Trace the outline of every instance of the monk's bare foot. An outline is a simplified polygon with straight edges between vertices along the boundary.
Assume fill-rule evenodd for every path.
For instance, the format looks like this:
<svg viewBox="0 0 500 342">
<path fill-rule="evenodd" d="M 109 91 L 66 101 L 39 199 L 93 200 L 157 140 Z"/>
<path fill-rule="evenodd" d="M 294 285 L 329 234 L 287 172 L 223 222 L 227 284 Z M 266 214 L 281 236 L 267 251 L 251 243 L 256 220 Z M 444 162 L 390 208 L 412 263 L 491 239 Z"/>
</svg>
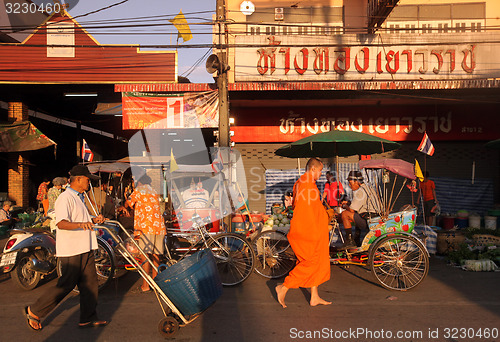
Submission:
<svg viewBox="0 0 500 342">
<path fill-rule="evenodd" d="M 284 308 L 286 308 L 287 307 L 285 303 L 285 297 L 287 290 L 288 289 L 284 288 L 283 284 L 280 284 L 275 287 L 276 292 L 278 301 L 282 306 Z"/>
<path fill-rule="evenodd" d="M 319 297 L 310 300 L 310 306 L 325 305 L 329 305 L 333 303 L 331 302 L 326 301 Z"/>
</svg>

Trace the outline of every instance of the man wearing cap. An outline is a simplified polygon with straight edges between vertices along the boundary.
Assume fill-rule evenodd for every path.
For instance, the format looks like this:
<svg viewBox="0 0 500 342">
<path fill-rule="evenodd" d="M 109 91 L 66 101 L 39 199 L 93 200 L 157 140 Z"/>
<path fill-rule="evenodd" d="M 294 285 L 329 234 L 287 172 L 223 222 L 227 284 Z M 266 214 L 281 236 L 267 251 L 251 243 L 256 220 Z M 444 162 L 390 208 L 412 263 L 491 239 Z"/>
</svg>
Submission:
<svg viewBox="0 0 500 342">
<path fill-rule="evenodd" d="M 350 187 L 353 191 L 353 199 L 350 205 L 341 213 L 341 217 L 347 236 L 347 240 L 344 247 L 349 248 L 349 247 L 353 248 L 360 245 L 360 231 L 368 229 L 367 219 L 378 214 L 381 208 L 381 204 L 378 195 L 373 188 L 364 183 L 363 177 L 360 171 L 350 171 L 347 179 Z M 356 227 L 354 238 L 352 236 L 352 222 L 354 222 Z"/>
<path fill-rule="evenodd" d="M 108 322 L 98 319 L 96 312 L 98 289 L 94 252 L 98 247 L 96 236 L 93 228 L 94 224 L 102 223 L 104 219 L 101 215 L 92 218 L 84 202 L 84 193 L 89 187 L 90 179 L 100 178 L 91 174 L 85 165 L 75 165 L 70 172 L 70 185 L 57 199 L 55 205 L 57 231 L 56 248 L 56 254 L 60 261 L 62 273 L 56 284 L 47 290 L 33 305 L 25 307 L 24 311 L 29 327 L 38 331 L 42 329 L 40 318 L 45 316 L 56 307 L 59 302 L 77 286 L 80 292 L 80 328 L 104 326 Z"/>
</svg>

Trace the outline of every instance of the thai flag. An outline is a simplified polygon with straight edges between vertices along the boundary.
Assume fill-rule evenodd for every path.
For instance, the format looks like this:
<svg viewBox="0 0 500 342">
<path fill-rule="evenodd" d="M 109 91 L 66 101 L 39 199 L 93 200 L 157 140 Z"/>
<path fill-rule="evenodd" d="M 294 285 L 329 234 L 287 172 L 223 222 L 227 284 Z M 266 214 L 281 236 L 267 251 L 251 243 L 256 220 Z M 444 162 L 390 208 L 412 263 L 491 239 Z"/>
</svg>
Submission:
<svg viewBox="0 0 500 342">
<path fill-rule="evenodd" d="M 83 139 L 82 151 L 81 153 L 83 161 L 88 162 L 92 162 L 93 160 L 94 155 L 90 148 L 85 139 Z"/>
<path fill-rule="evenodd" d="M 219 148 L 216 158 L 213 161 L 211 165 L 212 169 L 213 169 L 214 173 L 218 173 L 222 171 L 224 167 L 223 162 L 222 155 Z"/>
<path fill-rule="evenodd" d="M 428 136 L 425 131 L 424 136 L 418 148 L 419 151 L 431 156 L 433 155 L 435 150 L 433 145 L 430 140 Z"/>
</svg>

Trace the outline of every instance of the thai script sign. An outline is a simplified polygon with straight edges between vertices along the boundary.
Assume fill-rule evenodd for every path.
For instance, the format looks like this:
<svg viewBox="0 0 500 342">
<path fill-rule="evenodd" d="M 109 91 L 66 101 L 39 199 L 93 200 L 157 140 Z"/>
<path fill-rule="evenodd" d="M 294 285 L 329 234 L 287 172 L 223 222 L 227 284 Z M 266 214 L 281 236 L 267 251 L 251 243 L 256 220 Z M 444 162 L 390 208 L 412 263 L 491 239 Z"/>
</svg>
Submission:
<svg viewBox="0 0 500 342">
<path fill-rule="evenodd" d="M 235 52 L 235 81 L 345 81 L 362 80 L 367 81 L 396 80 L 433 80 L 482 78 L 499 76 L 500 64 L 494 60 L 492 51 L 500 51 L 500 44 L 485 41 L 484 35 L 468 34 L 457 38 L 456 35 L 408 35 L 393 36 L 379 35 L 299 36 L 237 36 Z"/>
<path fill-rule="evenodd" d="M 292 142 L 307 136 L 332 130 L 341 130 L 361 132 L 377 136 L 394 141 L 420 141 L 424 132 L 428 133 L 432 140 L 491 140 L 497 137 L 498 126 L 495 112 L 491 106 L 464 105 L 441 107 L 437 111 L 435 106 L 417 106 L 405 107 L 397 106 L 380 108 L 354 107 L 306 107 L 285 108 L 263 107 L 256 108 L 248 107 L 241 107 L 233 108 L 232 113 L 236 118 L 237 126 L 231 128 L 235 133 L 232 139 L 236 142 Z M 481 121 L 470 115 L 470 111 L 481 111 Z"/>
</svg>

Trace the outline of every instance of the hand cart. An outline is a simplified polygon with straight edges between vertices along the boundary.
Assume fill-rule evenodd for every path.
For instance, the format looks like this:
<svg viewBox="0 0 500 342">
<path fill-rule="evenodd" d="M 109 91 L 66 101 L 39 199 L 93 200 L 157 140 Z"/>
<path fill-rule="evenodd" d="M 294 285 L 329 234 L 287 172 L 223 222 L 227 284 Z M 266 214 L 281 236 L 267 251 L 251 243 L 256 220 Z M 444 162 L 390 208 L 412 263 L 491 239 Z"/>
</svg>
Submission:
<svg viewBox="0 0 500 342">
<path fill-rule="evenodd" d="M 102 229 L 108 233 L 116 244 L 114 250 L 120 253 L 139 273 L 147 282 L 155 294 L 165 317 L 161 319 L 158 325 L 158 331 L 165 337 L 170 338 L 174 336 L 180 327 L 189 324 L 218 299 L 222 293 L 222 287 L 214 257 L 210 249 L 205 249 L 185 258 L 171 266 L 161 265 L 157 268 L 124 227 L 118 221 L 107 221 L 112 225 L 119 225 L 128 243 L 134 247 L 129 250 L 123 239 L 117 234 L 116 230 L 105 224 L 99 225 L 99 229 Z M 136 258 L 135 253 L 132 249 L 136 249 L 152 267 L 158 272 L 158 276 L 154 279 L 146 273 L 140 261 Z"/>
</svg>

